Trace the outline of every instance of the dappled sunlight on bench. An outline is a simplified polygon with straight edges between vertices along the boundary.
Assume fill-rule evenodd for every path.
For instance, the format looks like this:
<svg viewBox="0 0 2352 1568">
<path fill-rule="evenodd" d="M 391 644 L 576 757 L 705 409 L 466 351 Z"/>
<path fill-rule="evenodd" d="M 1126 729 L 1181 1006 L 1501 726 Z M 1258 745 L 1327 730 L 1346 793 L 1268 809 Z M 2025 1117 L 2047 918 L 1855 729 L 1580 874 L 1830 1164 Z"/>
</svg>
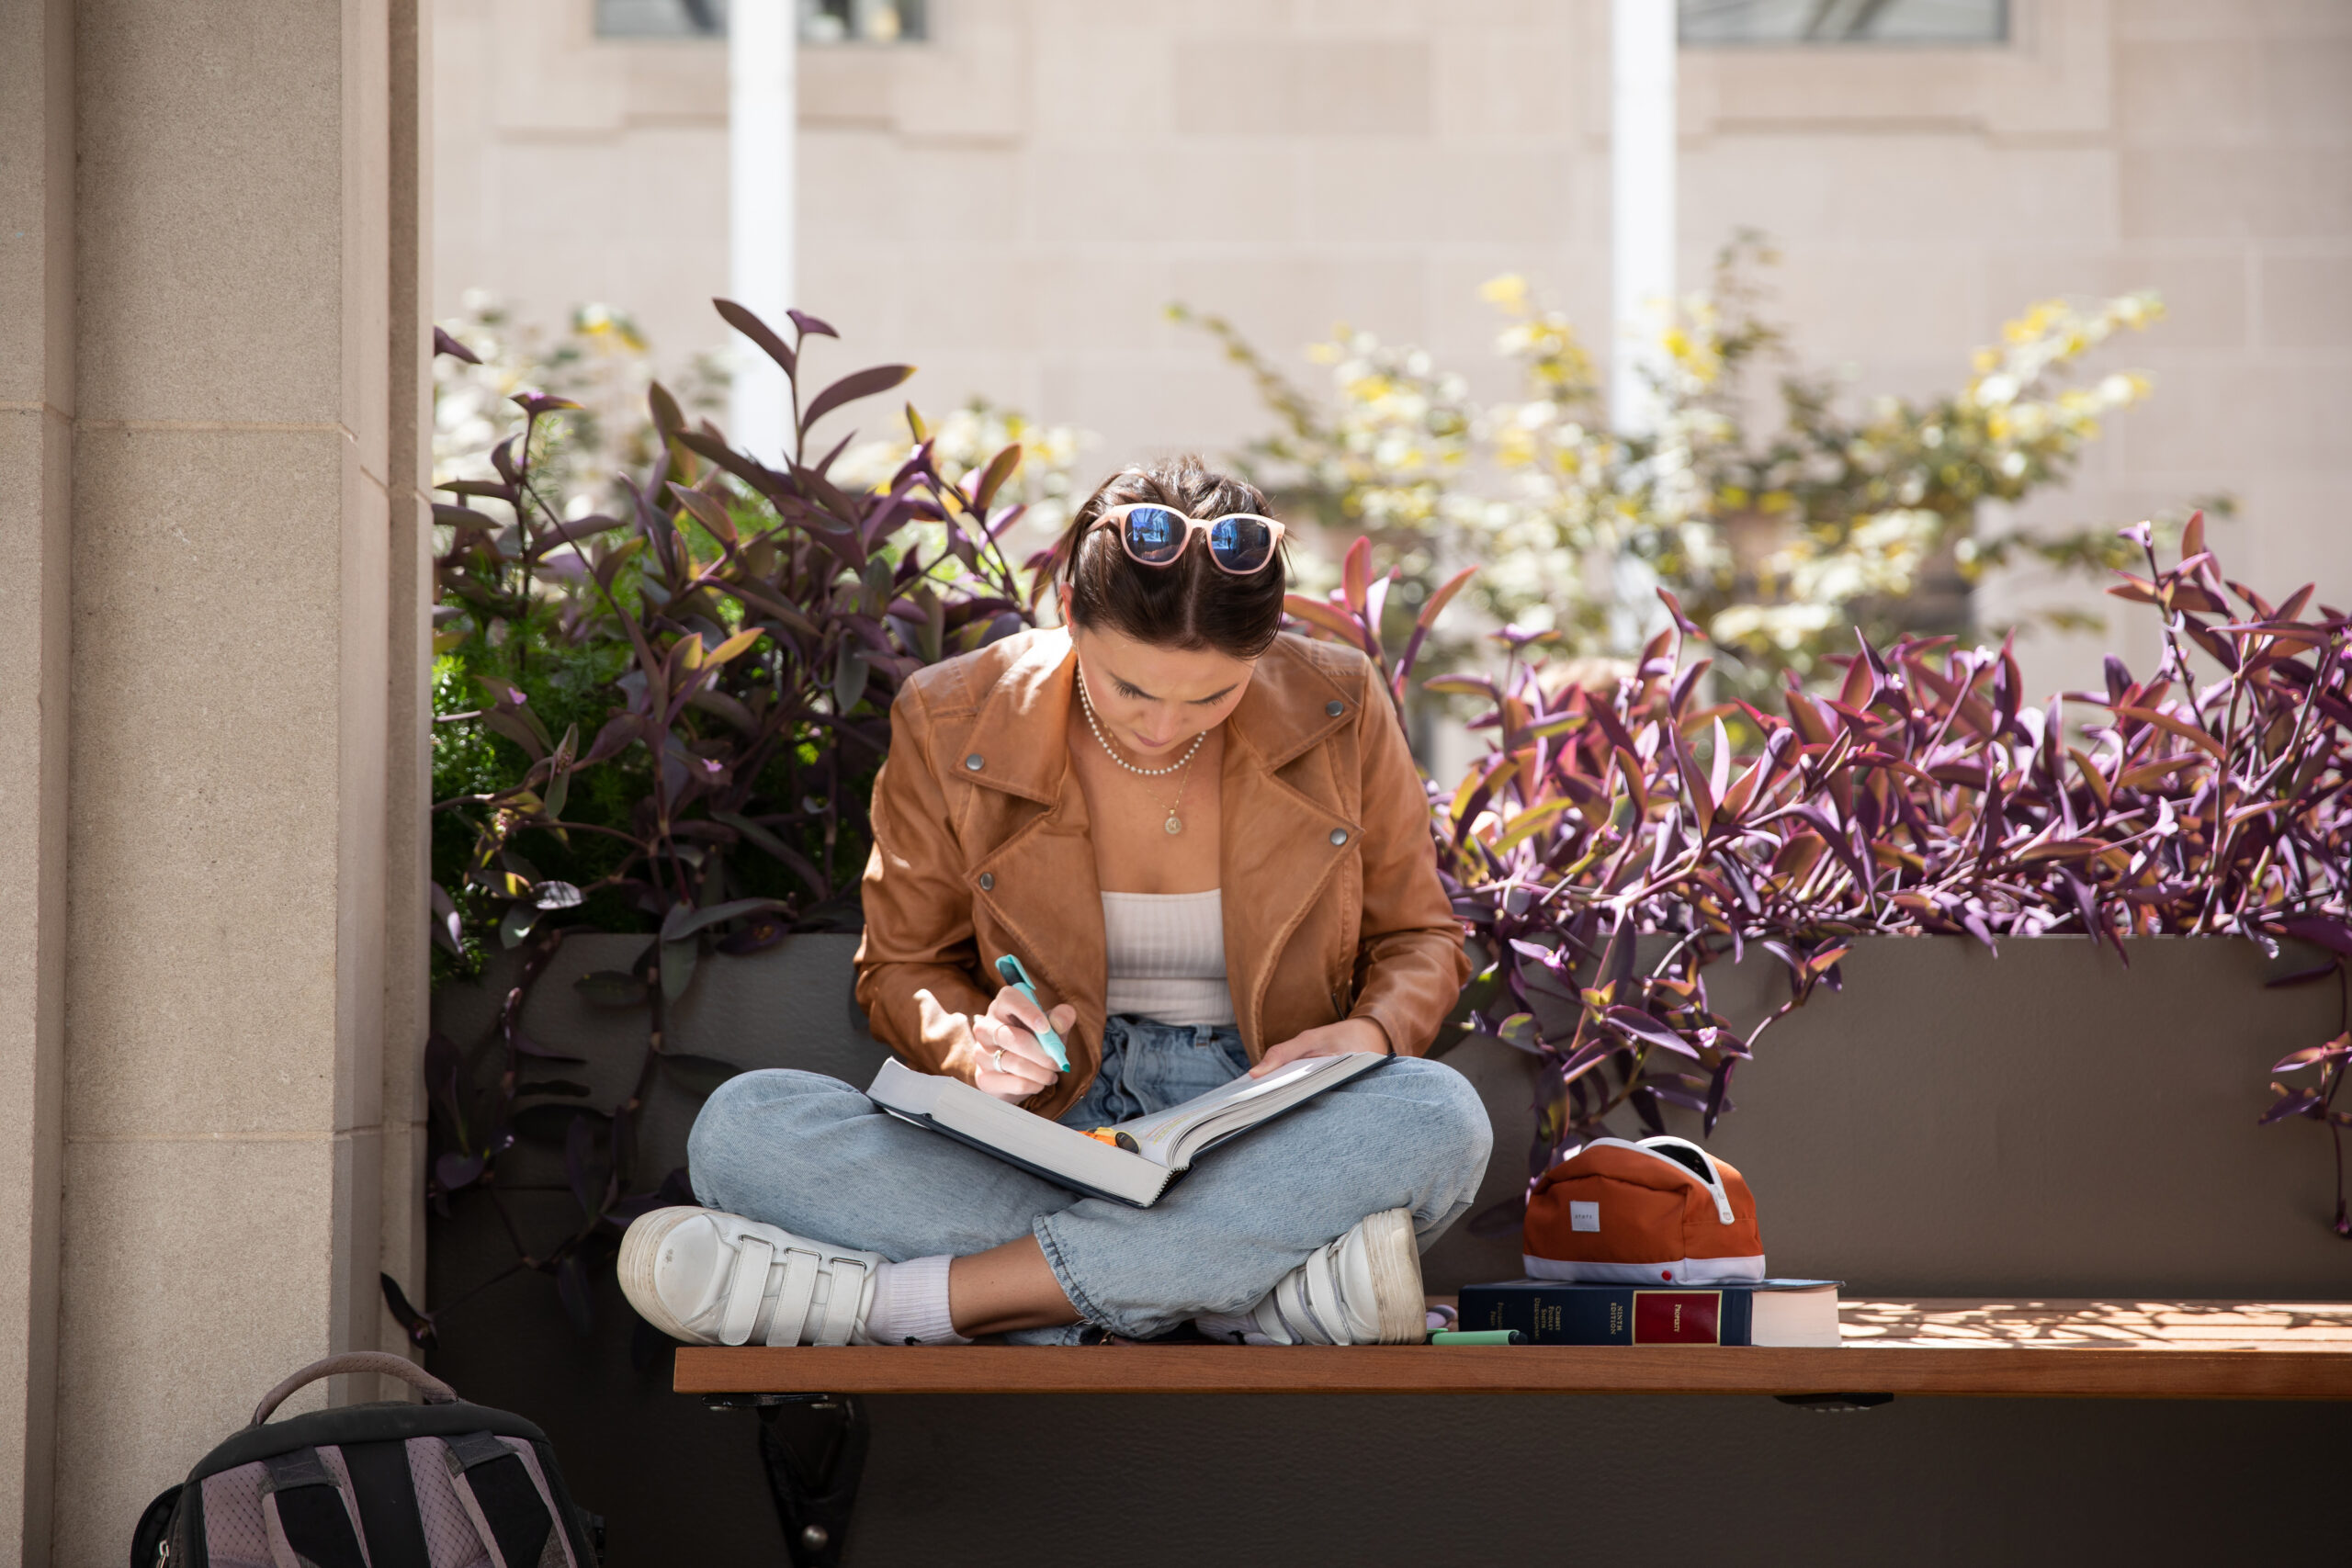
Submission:
<svg viewBox="0 0 2352 1568">
<path fill-rule="evenodd" d="M 2352 1351 L 2352 1304 L 2064 1300 L 1980 1301 L 1922 1299 L 1907 1301 L 1843 1303 L 1840 1311 L 1842 1338 L 1848 1346 L 1966 1347 L 2014 1346 L 2041 1348 Z"/>
</svg>

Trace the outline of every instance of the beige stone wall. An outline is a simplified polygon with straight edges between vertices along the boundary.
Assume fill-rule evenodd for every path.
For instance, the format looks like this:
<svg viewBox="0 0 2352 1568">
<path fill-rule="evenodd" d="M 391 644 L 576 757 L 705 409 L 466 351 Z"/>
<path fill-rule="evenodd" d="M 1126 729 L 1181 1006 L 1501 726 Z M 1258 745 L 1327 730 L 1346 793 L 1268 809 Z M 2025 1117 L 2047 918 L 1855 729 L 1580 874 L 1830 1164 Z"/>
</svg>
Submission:
<svg viewBox="0 0 2352 1568">
<path fill-rule="evenodd" d="M 1519 269 L 1605 344 L 1608 208 L 1606 0 L 933 0 L 933 42 L 901 49 L 803 49 L 800 276 L 806 304 L 842 326 L 859 356 L 913 358 L 929 406 L 978 392 L 1100 433 L 1099 467 L 1158 447 L 1225 446 L 1263 425 L 1248 385 L 1202 341 L 1159 320 L 1170 299 L 1228 314 L 1266 348 L 1287 355 L 1343 318 L 1492 377 L 1482 279 Z M 1781 308 L 1806 360 L 1853 368 L 1859 387 L 1914 392 L 1954 385 L 2003 321 L 2040 297 L 2159 288 L 2173 318 L 2108 357 L 2158 373 L 2155 404 L 2120 422 L 2070 492 L 2034 504 L 2027 522 L 2125 521 L 2213 491 L 2240 496 L 2246 521 L 2216 536 L 2233 569 L 2274 584 L 2313 579 L 2352 597 L 2352 536 L 2330 522 L 2352 385 L 2352 8 L 2334 0 L 2013 0 L 2013 39 L 1999 49 L 1685 50 L 1680 84 L 1682 276 L 1693 284 L 1736 225 L 1761 225 L 1781 244 Z M 438 0 L 436 310 L 483 286 L 548 320 L 587 299 L 631 309 L 672 355 L 719 343 L 706 300 L 725 288 L 723 45 L 594 39 L 587 0 Z M 2037 685 L 2088 678 L 2098 640 L 2040 638 L 2030 647 Z M 2096 591 L 2023 577 L 1987 589 L 1988 619 L 2055 599 L 2096 606 Z"/>
<path fill-rule="evenodd" d="M 0 555 L 10 566 L 0 584 L 0 884 L 9 894 L 0 904 L 0 1102 L 13 1133 L 0 1151 L 0 1563 L 32 1560 L 49 1537 L 55 1431 L 58 1235 L 63 1130 L 67 726 L 70 632 L 68 569 L 75 383 L 72 312 L 74 279 L 72 0 L 0 7 Z"/>
<path fill-rule="evenodd" d="M 12 1131 L 0 1163 L 0 1562 L 117 1562 L 142 1505 L 245 1419 L 261 1393 L 307 1359 L 386 1342 L 377 1271 L 416 1279 L 416 1037 L 422 1029 L 422 637 L 425 603 L 417 438 L 424 337 L 415 103 L 421 16 L 411 0 L 238 0 L 198 8 L 154 0 L 49 0 L 0 10 L 0 529 L 12 566 L 0 589 L 0 870 L 10 890 L 0 964 L 0 1109 Z M 299 1404 L 376 1393 L 319 1387 Z"/>
</svg>

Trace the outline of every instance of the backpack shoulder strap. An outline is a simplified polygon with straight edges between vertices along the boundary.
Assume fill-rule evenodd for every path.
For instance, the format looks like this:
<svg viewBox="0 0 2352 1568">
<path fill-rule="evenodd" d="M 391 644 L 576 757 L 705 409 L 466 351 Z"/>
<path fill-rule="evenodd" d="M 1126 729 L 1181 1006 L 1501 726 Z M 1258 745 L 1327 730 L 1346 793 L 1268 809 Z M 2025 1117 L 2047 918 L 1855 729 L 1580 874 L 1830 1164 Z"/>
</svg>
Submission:
<svg viewBox="0 0 2352 1568">
<path fill-rule="evenodd" d="M 558 1529 L 546 1495 L 514 1448 L 487 1432 L 477 1432 L 440 1439 L 452 1484 L 494 1568 L 576 1568 L 564 1530 Z"/>
<path fill-rule="evenodd" d="M 369 1568 L 342 1486 L 313 1447 L 264 1458 L 265 1477 L 261 1485 L 261 1513 L 274 1568 Z"/>
</svg>

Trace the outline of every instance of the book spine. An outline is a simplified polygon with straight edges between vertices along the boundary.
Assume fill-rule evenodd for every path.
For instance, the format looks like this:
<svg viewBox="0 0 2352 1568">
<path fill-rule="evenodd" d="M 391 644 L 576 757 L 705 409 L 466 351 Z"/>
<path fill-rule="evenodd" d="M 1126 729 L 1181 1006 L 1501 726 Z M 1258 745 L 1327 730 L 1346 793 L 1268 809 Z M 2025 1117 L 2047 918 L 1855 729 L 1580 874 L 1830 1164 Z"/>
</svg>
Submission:
<svg viewBox="0 0 2352 1568">
<path fill-rule="evenodd" d="M 1752 1292 L 1737 1289 L 1662 1290 L 1626 1285 L 1577 1285 L 1529 1288 L 1464 1287 L 1458 1301 L 1461 1326 L 1465 1329 L 1516 1329 L 1532 1345 L 1607 1346 L 1687 1344 L 1746 1346 L 1751 1342 Z"/>
</svg>

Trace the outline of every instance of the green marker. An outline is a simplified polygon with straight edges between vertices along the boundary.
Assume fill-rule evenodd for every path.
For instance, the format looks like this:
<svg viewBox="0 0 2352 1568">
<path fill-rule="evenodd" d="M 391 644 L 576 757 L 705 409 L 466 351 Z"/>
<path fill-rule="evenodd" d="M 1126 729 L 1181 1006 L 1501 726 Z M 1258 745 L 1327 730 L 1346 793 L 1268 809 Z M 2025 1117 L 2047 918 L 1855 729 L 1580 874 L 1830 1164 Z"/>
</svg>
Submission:
<svg viewBox="0 0 2352 1568">
<path fill-rule="evenodd" d="M 1429 1343 L 1448 1346 L 1508 1346 L 1524 1344 L 1524 1336 L 1517 1329 L 1496 1329 L 1492 1330 L 1444 1330 L 1429 1334 Z"/>
<path fill-rule="evenodd" d="M 1041 1014 L 1047 1012 L 1018 957 L 1008 954 L 998 958 L 995 965 L 1001 978 L 1038 1008 Z M 1057 1032 L 1049 1026 L 1036 1032 L 1036 1037 L 1058 1069 L 1067 1072 L 1070 1066 L 1065 1046 Z"/>
</svg>

